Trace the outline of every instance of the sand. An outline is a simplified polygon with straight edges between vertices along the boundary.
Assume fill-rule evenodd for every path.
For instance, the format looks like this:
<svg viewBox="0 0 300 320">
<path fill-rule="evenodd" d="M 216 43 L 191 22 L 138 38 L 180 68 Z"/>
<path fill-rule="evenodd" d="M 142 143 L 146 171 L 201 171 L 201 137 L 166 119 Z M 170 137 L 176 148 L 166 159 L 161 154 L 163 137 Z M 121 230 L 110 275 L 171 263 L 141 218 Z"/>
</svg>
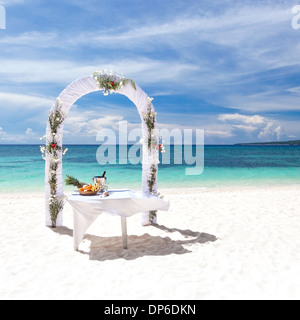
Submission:
<svg viewBox="0 0 300 320">
<path fill-rule="evenodd" d="M 121 226 L 119 217 L 103 214 L 88 230 L 79 252 L 73 251 L 72 230 L 72 207 L 67 203 L 64 214 L 64 226 L 55 230 L 44 227 L 44 202 L 43 193 L 0 195 L 0 299 L 139 299 L 145 300 L 186 299 L 192 300 L 209 299 L 300 299 L 300 219 L 299 215 L 300 201 L 300 185 L 291 186 L 238 189 L 217 189 L 163 190 L 166 199 L 170 200 L 171 206 L 169 213 L 159 212 L 159 226 L 141 227 L 140 216 L 136 215 L 128 219 L 128 232 L 129 250 L 122 249 Z"/>
</svg>

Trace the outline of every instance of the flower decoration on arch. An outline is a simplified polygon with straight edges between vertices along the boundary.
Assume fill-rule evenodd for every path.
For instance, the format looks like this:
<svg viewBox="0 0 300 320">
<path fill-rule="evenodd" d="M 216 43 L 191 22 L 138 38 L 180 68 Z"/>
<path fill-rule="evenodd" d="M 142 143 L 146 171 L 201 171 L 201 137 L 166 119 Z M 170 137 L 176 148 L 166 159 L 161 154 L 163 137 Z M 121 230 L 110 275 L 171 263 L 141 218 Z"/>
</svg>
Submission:
<svg viewBox="0 0 300 320">
<path fill-rule="evenodd" d="M 130 82 L 132 86 L 136 91 L 136 85 L 134 81 L 130 79 L 125 78 L 121 75 L 114 74 L 112 70 L 109 74 L 107 74 L 107 70 L 100 70 L 102 71 L 97 71 L 93 73 L 94 78 L 98 83 L 100 90 L 103 90 L 103 94 L 106 96 L 110 94 L 108 93 L 113 93 L 121 89 L 129 82 Z"/>
<path fill-rule="evenodd" d="M 64 103 L 59 97 L 56 101 L 54 109 L 50 112 L 48 120 L 50 129 L 48 135 L 43 136 L 40 140 L 46 139 L 45 146 L 40 146 L 40 150 L 42 154 L 43 159 L 46 160 L 46 155 L 50 156 L 49 157 L 49 184 L 50 188 L 49 209 L 52 223 L 52 227 L 56 227 L 56 221 L 59 213 L 63 208 L 65 200 L 65 197 L 61 197 L 57 196 L 57 172 L 59 164 L 61 160 L 61 155 L 65 155 L 68 150 L 67 148 L 64 149 L 62 148 L 61 137 L 58 130 L 66 118 L 66 116 L 62 110 Z"/>
</svg>

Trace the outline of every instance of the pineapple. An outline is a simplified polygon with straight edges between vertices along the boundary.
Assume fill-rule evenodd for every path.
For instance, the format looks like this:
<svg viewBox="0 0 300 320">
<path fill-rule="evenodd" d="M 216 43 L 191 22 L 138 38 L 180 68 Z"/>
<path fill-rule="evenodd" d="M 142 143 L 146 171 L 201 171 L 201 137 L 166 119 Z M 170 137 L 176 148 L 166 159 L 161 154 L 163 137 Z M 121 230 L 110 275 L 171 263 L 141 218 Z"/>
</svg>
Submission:
<svg viewBox="0 0 300 320">
<path fill-rule="evenodd" d="M 71 176 L 67 175 L 66 176 L 67 178 L 65 180 L 65 184 L 68 185 L 72 185 L 78 187 L 76 188 L 81 188 L 86 185 L 87 185 L 87 183 L 81 182 L 77 179 Z"/>
</svg>

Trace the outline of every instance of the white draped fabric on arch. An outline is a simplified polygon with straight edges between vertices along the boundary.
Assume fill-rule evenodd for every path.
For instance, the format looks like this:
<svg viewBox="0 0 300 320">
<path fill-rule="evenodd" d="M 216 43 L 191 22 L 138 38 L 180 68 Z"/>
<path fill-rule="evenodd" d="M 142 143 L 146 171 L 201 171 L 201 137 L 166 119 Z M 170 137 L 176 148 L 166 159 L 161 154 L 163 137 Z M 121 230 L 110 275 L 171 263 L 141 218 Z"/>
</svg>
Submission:
<svg viewBox="0 0 300 320">
<path fill-rule="evenodd" d="M 102 72 L 97 72 L 92 75 L 84 77 L 75 81 L 65 88 L 61 93 L 50 111 L 46 134 L 46 145 L 44 148 L 44 158 L 46 163 L 45 178 L 45 195 L 46 217 L 46 226 L 58 227 L 63 225 L 63 210 L 64 194 L 62 169 L 63 163 L 62 159 L 64 154 L 62 146 L 64 122 L 72 105 L 83 96 L 93 92 L 103 90 L 105 95 L 115 92 L 126 96 L 134 103 L 137 108 L 141 118 L 142 131 L 144 139 L 143 146 L 142 179 L 142 192 L 147 195 L 153 194 L 157 196 L 157 187 L 158 153 L 158 149 L 153 141 L 158 141 L 156 126 L 156 114 L 151 100 L 142 89 L 131 80 L 115 75 Z M 156 223 L 156 212 L 146 212 L 142 214 L 142 225 L 146 225 L 152 222 Z"/>
</svg>

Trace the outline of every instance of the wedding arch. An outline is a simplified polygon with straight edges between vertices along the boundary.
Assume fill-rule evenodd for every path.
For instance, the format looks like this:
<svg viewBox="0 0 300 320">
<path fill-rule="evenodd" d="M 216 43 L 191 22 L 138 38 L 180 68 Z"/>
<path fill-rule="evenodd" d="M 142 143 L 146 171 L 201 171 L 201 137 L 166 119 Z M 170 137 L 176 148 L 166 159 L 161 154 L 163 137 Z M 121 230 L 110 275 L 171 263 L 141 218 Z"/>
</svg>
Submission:
<svg viewBox="0 0 300 320">
<path fill-rule="evenodd" d="M 62 163 L 62 159 L 67 150 L 63 148 L 62 144 L 64 124 L 71 106 L 81 97 L 95 91 L 103 91 L 105 96 L 115 92 L 127 96 L 134 103 L 137 108 L 141 118 L 143 138 L 142 185 L 142 192 L 147 195 L 157 195 L 157 175 L 159 159 L 158 153 L 159 145 L 158 137 L 156 127 L 157 123 L 156 118 L 156 114 L 152 102 L 153 99 L 147 96 L 146 94 L 133 80 L 125 78 L 112 72 L 108 74 L 106 70 L 96 72 L 92 75 L 84 77 L 73 82 L 62 91 L 50 111 L 45 138 L 47 145 L 40 147 L 45 161 L 45 195 L 46 217 L 46 226 L 57 227 L 63 225 L 63 210 L 65 199 L 63 184 Z M 142 213 L 142 226 L 156 221 L 156 211 L 151 211 Z"/>
</svg>

